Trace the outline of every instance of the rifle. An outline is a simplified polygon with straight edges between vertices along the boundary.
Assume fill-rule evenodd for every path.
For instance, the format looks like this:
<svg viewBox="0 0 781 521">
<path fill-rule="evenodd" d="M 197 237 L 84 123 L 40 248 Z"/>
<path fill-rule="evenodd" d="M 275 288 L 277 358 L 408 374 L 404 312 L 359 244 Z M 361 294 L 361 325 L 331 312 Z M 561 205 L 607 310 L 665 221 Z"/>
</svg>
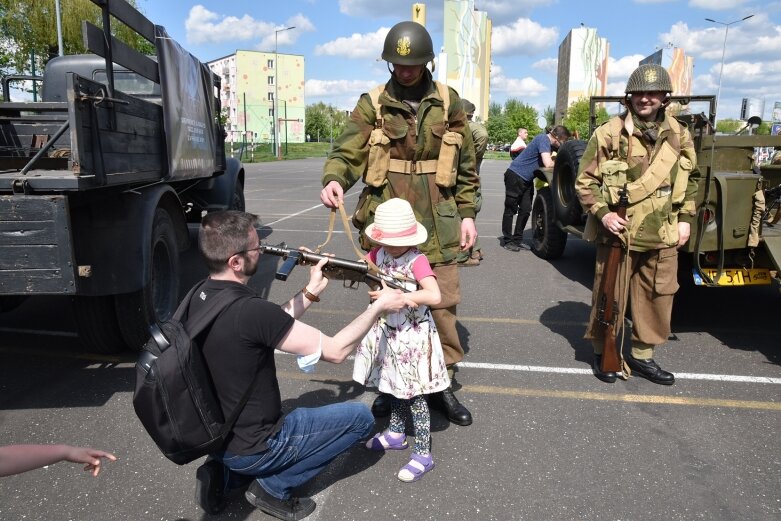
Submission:
<svg viewBox="0 0 781 521">
<path fill-rule="evenodd" d="M 604 267 L 599 293 L 599 305 L 597 313 L 597 320 L 603 331 L 604 345 L 600 368 L 602 372 L 618 372 L 622 371 L 620 354 L 616 345 L 616 325 L 618 314 L 618 303 L 615 299 L 615 286 L 623 251 L 623 242 L 611 233 L 612 240 L 610 244 L 610 251 Z M 618 191 L 619 200 L 616 212 L 622 219 L 626 219 L 626 211 L 628 204 L 626 185 Z"/>
<path fill-rule="evenodd" d="M 274 275 L 276 279 L 286 281 L 296 264 L 315 265 L 323 259 L 328 261 L 322 269 L 324 276 L 330 279 L 343 280 L 346 287 L 354 287 L 356 283 L 364 282 L 374 290 L 381 288 L 381 282 L 385 282 L 389 288 L 398 289 L 404 292 L 409 292 L 402 281 L 375 269 L 365 262 L 355 261 L 287 248 L 284 242 L 276 246 L 262 245 L 261 252 L 281 257 L 285 260 Z"/>
</svg>

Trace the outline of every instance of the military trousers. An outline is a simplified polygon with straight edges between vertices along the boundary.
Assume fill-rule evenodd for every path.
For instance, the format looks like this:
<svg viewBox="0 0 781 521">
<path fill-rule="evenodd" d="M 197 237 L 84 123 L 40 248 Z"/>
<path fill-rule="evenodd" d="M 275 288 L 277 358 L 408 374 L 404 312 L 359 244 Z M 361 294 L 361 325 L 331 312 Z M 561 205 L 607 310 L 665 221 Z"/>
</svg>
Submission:
<svg viewBox="0 0 781 521">
<path fill-rule="evenodd" d="M 630 251 L 625 255 L 616 280 L 614 296 L 618 312 L 616 332 L 620 343 L 624 313 L 628 306 L 632 321 L 632 356 L 638 359 L 652 358 L 654 347 L 666 342 L 671 332 L 670 324 L 674 296 L 679 287 L 677 279 L 678 259 L 678 252 L 675 247 L 642 252 Z M 602 328 L 598 327 L 598 311 L 600 299 L 600 289 L 605 264 L 611 248 L 609 245 L 597 244 L 596 264 L 591 313 L 585 338 L 591 340 L 596 354 L 602 354 L 604 341 Z M 628 295 L 628 302 L 624 301 L 624 295 Z"/>
<path fill-rule="evenodd" d="M 457 263 L 453 262 L 448 264 L 432 266 L 437 280 L 442 298 L 440 304 L 431 307 L 432 316 L 440 337 L 446 366 L 450 367 L 463 359 L 464 353 L 458 334 L 456 322 L 456 309 L 461 297 L 459 271 Z"/>
</svg>

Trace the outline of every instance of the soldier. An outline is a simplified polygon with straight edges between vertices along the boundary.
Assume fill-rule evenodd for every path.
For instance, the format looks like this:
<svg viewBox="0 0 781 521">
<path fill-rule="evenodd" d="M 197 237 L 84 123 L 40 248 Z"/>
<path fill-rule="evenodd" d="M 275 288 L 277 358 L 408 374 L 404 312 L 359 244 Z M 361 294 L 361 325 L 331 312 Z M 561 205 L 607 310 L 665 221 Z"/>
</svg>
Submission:
<svg viewBox="0 0 781 521">
<path fill-rule="evenodd" d="M 476 166 L 476 170 L 479 176 L 482 161 L 488 144 L 488 133 L 484 125 L 474 120 L 475 105 L 466 99 L 462 99 L 462 105 L 467 117 L 468 125 L 472 135 L 475 150 Z M 478 266 L 483 258 L 478 238 L 471 250 L 459 252 L 457 259 L 461 266 Z M 482 204 L 482 195 L 479 188 L 476 195 L 476 213 L 480 212 Z"/>
<path fill-rule="evenodd" d="M 576 185 L 579 200 L 589 216 L 584 238 L 597 241 L 597 255 L 591 316 L 585 337 L 592 340 L 594 352 L 592 368 L 597 378 L 608 383 L 614 383 L 618 374 L 599 370 L 604 342 L 597 326 L 597 297 L 605 261 L 608 255 L 610 234 L 620 237 L 628 249 L 616 282 L 616 296 L 620 310 L 617 324 L 622 324 L 627 302 L 631 303 L 632 327 L 632 349 L 625 362 L 634 373 L 658 384 L 673 385 L 675 375 L 660 368 L 654 360 L 654 347 L 665 342 L 669 336 L 673 297 L 677 290 L 677 250 L 687 242 L 695 215 L 695 197 L 699 175 L 693 142 L 686 126 L 664 112 L 673 86 L 667 71 L 658 64 L 646 64 L 639 67 L 631 74 L 627 84 L 625 102 L 628 110 L 599 127 L 591 137 L 581 160 Z M 614 210 L 618 189 L 627 186 L 629 202 L 626 219 L 620 218 Z"/>
<path fill-rule="evenodd" d="M 368 250 L 369 245 L 363 232 L 373 221 L 376 208 L 381 203 L 395 197 L 406 199 L 412 205 L 416 218 L 428 230 L 428 240 L 419 247 L 431 264 L 442 293 L 442 302 L 431 311 L 439 333 L 451 379 L 454 365 L 462 359 L 464 354 L 456 328 L 456 307 L 460 300 L 459 274 L 455 255 L 472 247 L 477 236 L 474 220 L 476 213 L 476 193 L 479 187 L 472 140 L 458 94 L 446 85 L 434 81 L 425 64 L 434 60 L 432 39 L 425 28 L 416 22 L 405 21 L 392 26 L 385 40 L 382 57 L 388 64 L 392 79 L 362 96 L 325 164 L 320 199 L 329 209 L 343 204 L 344 193 L 361 178 L 365 184 L 352 220 L 361 231 L 362 246 Z M 472 415 L 456 398 L 451 387 L 432 396 L 431 404 L 444 410 L 449 420 L 459 425 L 472 424 Z M 390 414 L 389 397 L 380 394 L 371 408 L 377 417 Z"/>
</svg>

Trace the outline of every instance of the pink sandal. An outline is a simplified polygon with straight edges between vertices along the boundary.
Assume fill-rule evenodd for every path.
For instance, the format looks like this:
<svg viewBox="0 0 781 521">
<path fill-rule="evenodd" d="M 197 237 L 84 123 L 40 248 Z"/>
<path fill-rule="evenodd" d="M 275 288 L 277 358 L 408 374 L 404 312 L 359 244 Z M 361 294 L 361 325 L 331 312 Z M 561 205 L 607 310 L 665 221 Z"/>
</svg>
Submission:
<svg viewBox="0 0 781 521">
<path fill-rule="evenodd" d="M 408 448 L 408 443 L 404 434 L 401 438 L 395 439 L 388 435 L 389 430 L 384 432 L 375 434 L 375 436 L 367 441 L 365 447 L 374 451 L 399 450 L 404 450 Z"/>
<path fill-rule="evenodd" d="M 414 482 L 423 477 L 423 475 L 433 469 L 435 465 L 431 455 L 424 456 L 414 453 L 411 456 L 411 460 L 400 470 L 397 476 L 400 481 L 407 482 Z"/>
</svg>

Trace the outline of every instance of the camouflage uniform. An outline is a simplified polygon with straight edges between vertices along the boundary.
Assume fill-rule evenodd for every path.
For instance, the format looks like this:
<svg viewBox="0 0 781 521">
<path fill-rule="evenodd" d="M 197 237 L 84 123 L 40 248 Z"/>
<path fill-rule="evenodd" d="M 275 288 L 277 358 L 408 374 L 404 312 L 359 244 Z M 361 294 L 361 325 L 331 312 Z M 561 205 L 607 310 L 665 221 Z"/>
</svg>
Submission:
<svg viewBox="0 0 781 521">
<path fill-rule="evenodd" d="M 591 315 L 585 337 L 592 340 L 595 354 L 602 354 L 603 340 L 596 337 L 596 303 L 611 236 L 599 222 L 609 212 L 608 199 L 615 200 L 615 189 L 626 183 L 636 188 L 630 195 L 627 217 L 628 252 L 624 268 L 628 269 L 628 298 L 631 303 L 632 323 L 632 357 L 644 360 L 652 357 L 654 347 L 666 341 L 669 336 L 673 297 L 678 288 L 677 265 L 678 222 L 693 222 L 695 218 L 695 198 L 699 174 L 691 135 L 684 125 L 667 115 L 648 131 L 643 128 L 644 124 L 626 114 L 612 119 L 598 128 L 589 141 L 581 160 L 576 185 L 579 201 L 590 216 L 585 238 L 597 240 L 597 257 Z M 659 175 L 660 183 L 646 183 L 647 188 L 637 188 L 640 183 L 631 184 L 648 171 L 652 159 L 665 166 Z M 621 269 L 616 282 L 616 298 L 621 304 L 627 287 L 626 271 Z M 620 323 L 626 306 L 623 301 Z"/>
<path fill-rule="evenodd" d="M 446 189 L 435 184 L 433 173 L 407 173 L 394 171 L 392 163 L 381 187 L 365 186 L 361 194 L 353 221 L 360 230 L 362 246 L 368 250 L 369 244 L 362 231 L 372 222 L 378 205 L 394 197 L 399 197 L 411 202 L 417 220 L 427 228 L 428 240 L 418 248 L 427 256 L 437 276 L 443 301 L 431 311 L 442 341 L 447 366 L 455 364 L 464 357 L 456 329 L 456 306 L 460 300 L 459 277 L 455 260 L 460 248 L 461 219 L 476 217 L 476 195 L 479 188 L 479 178 L 476 173 L 474 147 L 458 94 L 449 87 L 448 125 L 444 123 L 443 102 L 429 71 L 425 70 L 420 84 L 406 88 L 391 78 L 379 96 L 383 132 L 390 140 L 390 163 L 406 162 L 407 166 L 438 159 L 443 135 L 448 129 L 463 136 L 457 168 L 455 185 Z M 376 112 L 369 94 L 363 94 L 353 112 L 344 131 L 338 138 L 325 164 L 322 185 L 336 180 L 346 191 L 361 179 L 365 181 L 369 160 L 369 138 L 375 128 Z"/>
</svg>

